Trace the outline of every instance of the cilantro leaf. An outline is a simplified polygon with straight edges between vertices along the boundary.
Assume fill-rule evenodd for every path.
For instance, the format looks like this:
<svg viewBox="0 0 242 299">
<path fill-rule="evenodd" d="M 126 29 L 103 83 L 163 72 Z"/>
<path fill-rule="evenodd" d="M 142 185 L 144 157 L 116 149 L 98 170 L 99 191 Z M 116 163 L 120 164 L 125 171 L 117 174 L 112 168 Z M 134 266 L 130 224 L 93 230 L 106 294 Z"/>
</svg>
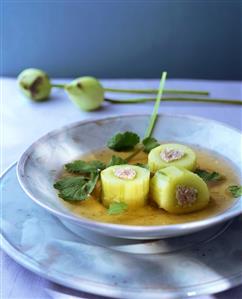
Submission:
<svg viewBox="0 0 242 299">
<path fill-rule="evenodd" d="M 99 173 L 91 173 L 91 174 L 90 178 L 82 176 L 74 177 L 65 177 L 59 180 L 54 184 L 54 188 L 58 190 L 59 191 L 58 196 L 61 198 L 66 201 L 80 201 L 84 200 L 90 195 L 93 190 L 94 189 L 99 177 Z"/>
<path fill-rule="evenodd" d="M 204 170 L 200 169 L 196 169 L 195 172 L 195 173 L 199 176 L 206 182 L 212 182 L 219 181 L 224 179 L 223 175 L 222 175 L 217 172 L 211 172 Z"/>
<path fill-rule="evenodd" d="M 242 186 L 232 185 L 233 186 L 229 186 L 228 189 L 232 195 L 236 198 L 240 197 L 241 195 L 242 197 Z"/>
<path fill-rule="evenodd" d="M 120 157 L 113 155 L 111 159 L 107 165 L 107 167 L 117 165 L 127 164 L 128 163 L 127 160 L 124 159 Z"/>
<path fill-rule="evenodd" d="M 97 172 L 105 168 L 106 166 L 104 163 L 98 160 L 94 160 L 89 162 L 81 160 L 77 160 L 73 162 L 66 164 L 65 167 L 66 170 L 71 173 L 82 174 L 88 173 Z"/>
<path fill-rule="evenodd" d="M 139 136 L 135 133 L 127 131 L 123 133 L 119 133 L 115 135 L 110 139 L 108 140 L 107 145 L 110 149 L 112 149 L 116 151 L 130 150 L 134 148 L 139 142 L 140 140 Z"/>
<path fill-rule="evenodd" d="M 128 209 L 128 205 L 126 203 L 120 202 L 114 202 L 112 203 L 111 203 L 108 210 L 108 214 L 111 215 L 120 214 L 124 212 Z"/>
<path fill-rule="evenodd" d="M 149 153 L 151 150 L 160 145 L 156 139 L 152 137 L 149 137 L 145 138 L 142 142 L 144 146 L 144 152 Z"/>
</svg>

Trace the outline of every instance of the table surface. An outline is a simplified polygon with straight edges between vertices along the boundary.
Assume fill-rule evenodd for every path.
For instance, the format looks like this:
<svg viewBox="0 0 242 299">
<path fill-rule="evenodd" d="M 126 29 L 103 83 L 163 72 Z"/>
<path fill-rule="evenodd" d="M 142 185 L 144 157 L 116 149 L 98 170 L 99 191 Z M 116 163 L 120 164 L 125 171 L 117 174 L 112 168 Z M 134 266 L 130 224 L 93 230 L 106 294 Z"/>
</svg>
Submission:
<svg viewBox="0 0 242 299">
<path fill-rule="evenodd" d="M 8 78 L 1 78 L 1 141 L 2 145 L 1 174 L 5 168 L 18 159 L 21 154 L 31 143 L 42 135 L 49 131 L 69 123 L 81 120 L 115 115 L 137 113 L 150 113 L 153 108 L 152 103 L 145 103 L 133 105 L 114 105 L 107 103 L 98 111 L 88 113 L 78 110 L 68 99 L 65 93 L 59 89 L 53 89 L 51 98 L 48 102 L 36 103 L 32 102 L 22 96 L 19 92 L 16 83 L 16 79 Z M 0 299 L 46 299 L 51 297 L 58 299 L 69 299 L 63 294 L 71 294 L 69 298 L 99 298 L 96 296 L 71 291 L 48 281 L 32 273 L 16 263 L 9 257 L 1 251 L 1 260 Z M 242 126 L 242 107 L 233 105 L 181 102 L 162 102 L 160 108 L 160 112 L 168 113 L 189 114 L 208 118 L 224 122 L 231 126 L 241 130 Z M 199 90 L 206 90 L 211 92 L 211 97 L 242 100 L 242 82 L 222 81 L 188 80 L 167 80 L 166 84 L 166 88 Z M 131 88 L 157 88 L 158 84 L 158 80 L 102 80 L 104 87 Z M 231 290 L 215 295 L 199 297 L 199 299 L 210 299 L 214 298 L 225 299 L 242 298 L 242 287 L 238 287 Z M 110 94 L 114 99 L 131 98 L 133 95 Z M 64 80 L 53 80 L 57 83 L 67 82 L 69 79 Z"/>
</svg>

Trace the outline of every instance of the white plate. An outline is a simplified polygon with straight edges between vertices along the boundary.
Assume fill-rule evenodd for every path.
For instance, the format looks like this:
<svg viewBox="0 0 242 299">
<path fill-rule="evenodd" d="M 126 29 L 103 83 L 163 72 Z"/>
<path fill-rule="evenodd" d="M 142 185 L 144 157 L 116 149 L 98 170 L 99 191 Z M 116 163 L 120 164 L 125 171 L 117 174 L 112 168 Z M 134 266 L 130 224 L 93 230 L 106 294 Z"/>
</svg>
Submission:
<svg viewBox="0 0 242 299">
<path fill-rule="evenodd" d="M 3 249 L 15 260 L 30 270 L 52 281 L 77 290 L 117 298 L 138 298 L 143 299 L 180 298 L 213 293 L 222 291 L 242 283 L 242 218 L 237 218 L 232 221 L 223 224 L 188 236 L 154 241 L 131 241 L 126 240 L 102 239 L 100 235 L 97 241 L 102 246 L 93 244 L 93 236 L 91 232 L 86 231 L 85 239 L 74 235 L 62 225 L 57 218 L 38 206 L 29 199 L 19 186 L 14 166 L 3 175 L 1 182 L 1 190 L 3 197 L 1 218 L 1 237 Z"/>
</svg>

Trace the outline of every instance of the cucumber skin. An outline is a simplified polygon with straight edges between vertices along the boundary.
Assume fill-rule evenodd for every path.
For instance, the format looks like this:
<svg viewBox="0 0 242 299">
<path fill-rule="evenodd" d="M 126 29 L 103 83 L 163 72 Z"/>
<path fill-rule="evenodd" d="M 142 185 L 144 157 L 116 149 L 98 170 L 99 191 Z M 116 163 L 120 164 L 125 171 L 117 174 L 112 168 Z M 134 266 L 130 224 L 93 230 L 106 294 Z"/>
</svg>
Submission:
<svg viewBox="0 0 242 299">
<path fill-rule="evenodd" d="M 111 203 L 116 202 L 123 202 L 127 204 L 129 209 L 135 209 L 144 206 L 147 202 L 149 192 L 150 174 L 149 170 L 138 166 L 132 165 L 115 165 L 107 168 L 101 172 L 102 194 L 102 202 L 104 206 L 108 208 Z M 115 169 L 123 167 L 132 167 L 136 171 L 137 175 L 134 179 L 130 180 L 126 180 L 116 177 L 113 173 Z"/>
<path fill-rule="evenodd" d="M 183 168 L 179 168 L 174 166 L 170 166 L 159 171 L 158 170 L 151 180 L 150 187 L 150 197 L 157 203 L 159 207 L 165 210 L 170 213 L 177 214 L 183 214 L 193 212 L 200 210 L 204 208 L 208 205 L 209 201 L 209 192 L 208 188 L 206 184 L 198 175 L 187 170 Z M 176 185 L 185 185 L 193 187 L 198 190 L 198 197 L 196 202 L 190 206 L 185 206 L 183 207 L 179 206 L 176 197 Z"/>
</svg>

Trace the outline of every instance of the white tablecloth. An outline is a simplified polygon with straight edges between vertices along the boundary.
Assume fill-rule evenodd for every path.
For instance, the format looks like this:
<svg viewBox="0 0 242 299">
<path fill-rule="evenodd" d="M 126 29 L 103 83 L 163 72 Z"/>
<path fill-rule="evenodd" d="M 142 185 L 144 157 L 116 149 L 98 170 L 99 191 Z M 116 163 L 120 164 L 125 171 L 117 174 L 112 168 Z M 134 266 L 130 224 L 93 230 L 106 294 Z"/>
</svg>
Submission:
<svg viewBox="0 0 242 299">
<path fill-rule="evenodd" d="M 19 92 L 17 88 L 15 79 L 7 78 L 1 78 L 1 99 L 2 103 L 1 108 L 1 133 L 3 141 L 2 150 L 2 155 L 1 172 L 8 166 L 19 158 L 21 152 L 35 140 L 45 133 L 68 123 L 80 120 L 107 116 L 112 115 L 132 113 L 150 113 L 153 107 L 153 103 L 148 103 L 132 105 L 114 105 L 105 103 L 101 110 L 89 113 L 78 110 L 68 99 L 62 90 L 53 89 L 53 94 L 50 101 L 41 103 L 34 103 L 23 97 Z M 58 291 L 57 299 L 68 299 L 60 295 L 59 292 L 70 292 L 30 272 L 17 264 L 3 252 L 1 252 L 1 272 L 2 278 L 0 282 L 0 299 L 45 299 L 50 298 L 45 289 Z M 242 110 L 241 106 L 219 104 L 163 102 L 160 107 L 160 112 L 169 113 L 190 114 L 204 117 L 224 122 L 232 126 L 241 130 L 242 124 Z M 166 88 L 205 90 L 210 91 L 212 97 L 231 99 L 238 99 L 242 100 L 242 82 L 215 81 L 193 80 L 167 80 L 166 84 Z M 142 88 L 157 88 L 158 84 L 158 80 L 102 80 L 104 86 L 109 87 Z M 232 290 L 211 296 L 198 297 L 199 299 L 224 298 L 233 299 L 238 298 L 242 298 L 242 287 L 237 287 Z M 97 298 L 96 296 L 86 295 L 81 294 L 86 298 Z M 65 82 L 70 80 L 54 80 L 57 82 Z M 115 95 L 115 98 L 121 98 L 121 95 Z M 71 295 L 80 295 L 80 293 L 74 293 Z"/>
</svg>

